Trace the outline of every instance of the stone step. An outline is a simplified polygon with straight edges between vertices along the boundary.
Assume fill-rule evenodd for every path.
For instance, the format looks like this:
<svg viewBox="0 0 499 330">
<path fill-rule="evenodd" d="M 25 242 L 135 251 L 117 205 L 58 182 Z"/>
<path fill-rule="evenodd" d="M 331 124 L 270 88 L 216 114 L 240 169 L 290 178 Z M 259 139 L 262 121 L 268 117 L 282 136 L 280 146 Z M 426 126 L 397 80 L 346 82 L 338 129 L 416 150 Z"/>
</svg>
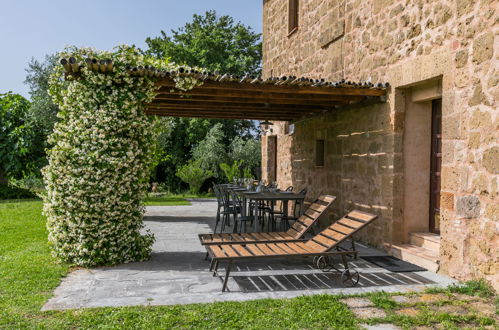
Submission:
<svg viewBox="0 0 499 330">
<path fill-rule="evenodd" d="M 440 235 L 432 233 L 426 232 L 414 232 L 410 234 L 410 244 L 425 248 L 429 250 L 431 250 L 438 254 L 440 250 Z"/>
<path fill-rule="evenodd" d="M 427 269 L 432 272 L 437 272 L 439 268 L 439 254 L 431 250 L 411 244 L 395 244 L 391 246 L 390 253 L 393 256 L 400 259 Z"/>
</svg>

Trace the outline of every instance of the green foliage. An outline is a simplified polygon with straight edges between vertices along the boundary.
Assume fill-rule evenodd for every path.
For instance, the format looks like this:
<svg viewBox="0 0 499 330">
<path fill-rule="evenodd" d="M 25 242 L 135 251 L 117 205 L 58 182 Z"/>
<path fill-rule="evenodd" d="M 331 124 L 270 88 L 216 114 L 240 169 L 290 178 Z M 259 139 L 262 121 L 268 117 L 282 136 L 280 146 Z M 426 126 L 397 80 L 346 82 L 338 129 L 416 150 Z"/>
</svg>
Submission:
<svg viewBox="0 0 499 330">
<path fill-rule="evenodd" d="M 204 16 L 194 15 L 192 21 L 176 31 L 172 31 L 172 36 L 168 36 L 165 32 L 161 31 L 161 36 L 147 39 L 148 49 L 146 53 L 159 58 L 168 59 L 180 65 L 197 66 L 213 71 L 242 75 L 247 73 L 256 74 L 260 72 L 261 54 L 260 34 L 253 32 L 251 28 L 235 22 L 231 17 L 227 16 L 218 17 L 214 11 L 209 11 Z M 157 167 L 154 179 L 159 182 L 164 182 L 170 191 L 178 192 L 182 190 L 182 184 L 178 177 L 174 175 L 179 167 L 187 163 L 197 148 L 195 159 L 202 158 L 203 168 L 212 170 L 217 179 L 222 175 L 217 164 L 221 162 L 231 162 L 226 156 L 228 152 L 227 146 L 239 136 L 249 140 L 257 130 L 253 121 L 245 120 L 230 120 L 183 118 L 168 118 L 163 121 L 163 131 L 159 139 L 161 147 L 165 152 L 162 160 Z M 210 149 L 209 142 L 203 142 L 211 128 L 220 123 L 223 136 L 220 142 L 224 147 L 224 152 L 218 155 L 210 152 L 221 148 Z M 212 160 L 218 156 L 218 163 Z M 196 148 L 200 143 L 205 145 Z"/>
<path fill-rule="evenodd" d="M 221 142 L 225 149 L 237 136 L 250 137 L 253 125 L 252 121 L 241 121 L 187 118 L 172 118 L 161 118 L 161 130 L 158 140 L 159 147 L 165 152 L 155 172 L 155 181 L 164 183 L 168 191 L 173 192 L 181 192 L 183 188 L 182 182 L 175 174 L 178 168 L 188 163 L 192 156 L 193 151 L 207 136 L 210 131 L 214 126 L 218 125 L 223 135 Z M 217 164 L 217 170 L 212 169 L 217 176 L 219 176 Z M 227 162 L 227 158 L 219 160 Z M 225 150 L 222 156 L 228 154 Z M 207 159 L 213 156 L 206 155 Z"/>
<path fill-rule="evenodd" d="M 44 202 L 50 244 L 55 255 L 65 262 L 82 266 L 88 266 L 145 260 L 149 258 L 154 237 L 151 233 L 142 234 L 144 209 L 143 198 L 149 186 L 149 168 L 156 158 L 155 148 L 156 132 L 154 121 L 143 112 L 144 104 L 150 102 L 156 95 L 156 85 L 149 77 L 130 76 L 127 66 L 149 65 L 168 70 L 174 69 L 165 61 L 144 57 L 134 47 L 122 46 L 113 52 L 100 52 L 90 49 L 71 49 L 58 55 L 65 58 L 72 56 L 81 64 L 86 58 L 109 59 L 113 60 L 113 73 L 100 74 L 83 67 L 80 78 L 65 80 L 63 66 L 56 66 L 49 82 L 49 91 L 60 110 L 50 141 L 53 146 L 48 152 L 49 165 L 43 171 L 47 192 Z M 183 87 L 191 83 L 185 79 Z"/>
<path fill-rule="evenodd" d="M 171 38 L 163 30 L 160 37 L 145 39 L 148 46 L 147 53 L 159 58 L 169 58 L 177 64 L 202 67 L 214 71 L 238 75 L 243 75 L 247 73 L 254 74 L 260 73 L 262 52 L 261 35 L 254 32 L 251 28 L 240 23 L 235 23 L 233 18 L 226 16 L 217 17 L 216 11 L 207 11 L 204 16 L 194 15 L 192 21 L 176 31 L 172 30 Z"/>
<path fill-rule="evenodd" d="M 200 161 L 191 161 L 187 164 L 182 166 L 177 170 L 176 175 L 183 181 L 189 184 L 189 191 L 193 194 L 197 194 L 205 180 L 213 176 L 215 174 L 211 171 L 202 169 Z"/>
<path fill-rule="evenodd" d="M 35 194 L 28 190 L 13 186 L 10 185 L 0 184 L 0 200 L 19 199 L 34 198 L 38 197 Z"/>
<path fill-rule="evenodd" d="M 199 162 L 200 166 L 204 169 L 209 170 L 213 173 L 216 178 L 220 176 L 219 164 L 227 159 L 227 155 L 226 148 L 223 142 L 224 136 L 221 123 L 218 123 L 211 128 L 204 139 L 200 141 L 198 145 L 193 150 L 193 159 Z"/>
<path fill-rule="evenodd" d="M 386 310 L 390 310 L 394 309 L 400 305 L 392 299 L 390 294 L 387 293 L 383 291 L 379 292 L 375 292 L 369 295 L 370 300 L 371 300 L 376 307 L 381 308 Z"/>
<path fill-rule="evenodd" d="M 243 170 L 243 177 L 246 178 L 253 178 L 254 176 L 250 167 L 245 167 Z"/>
<path fill-rule="evenodd" d="M 229 158 L 234 161 L 237 160 L 242 160 L 242 164 L 252 170 L 261 166 L 261 140 L 254 138 L 249 138 L 245 139 L 241 137 L 236 137 L 233 141 L 230 146 Z"/>
<path fill-rule="evenodd" d="M 224 173 L 228 181 L 228 182 L 232 183 L 235 177 L 236 178 L 240 178 L 241 174 L 240 167 L 243 162 L 242 160 L 236 160 L 231 164 L 233 165 L 230 165 L 226 163 L 222 163 L 221 162 L 220 167 Z"/>
<path fill-rule="evenodd" d="M 43 138 L 40 137 L 40 130 L 38 126 L 30 120 L 28 113 L 30 102 L 20 95 L 10 93 L 0 94 L 0 182 L 6 183 L 6 178 L 19 178 L 37 172 L 43 162 L 43 151 L 44 145 Z"/>
<path fill-rule="evenodd" d="M 444 289 L 440 288 L 431 288 L 426 291 L 429 293 L 457 293 L 464 294 L 472 296 L 478 296 L 487 298 L 496 296 L 496 294 L 494 290 L 489 283 L 488 283 L 483 279 L 479 279 L 477 280 L 472 280 L 468 281 L 461 285 L 452 285 Z"/>
<path fill-rule="evenodd" d="M 31 119 L 41 127 L 43 134 L 43 140 L 45 141 L 47 136 L 52 132 L 54 126 L 57 121 L 58 106 L 53 102 L 51 97 L 48 92 L 49 88 L 49 79 L 57 63 L 58 57 L 55 55 L 46 55 L 43 62 L 39 62 L 33 58 L 26 69 L 27 75 L 24 83 L 28 85 L 30 89 L 29 93 L 32 101 L 28 111 Z"/>
</svg>

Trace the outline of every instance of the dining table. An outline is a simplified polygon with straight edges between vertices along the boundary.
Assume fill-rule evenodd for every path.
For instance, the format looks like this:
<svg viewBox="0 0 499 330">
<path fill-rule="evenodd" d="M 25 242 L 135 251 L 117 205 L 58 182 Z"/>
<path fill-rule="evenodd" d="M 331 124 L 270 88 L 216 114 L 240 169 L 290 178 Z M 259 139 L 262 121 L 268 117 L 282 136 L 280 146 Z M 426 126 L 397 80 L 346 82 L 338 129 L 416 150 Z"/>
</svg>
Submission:
<svg viewBox="0 0 499 330">
<path fill-rule="evenodd" d="M 263 231 L 258 220 L 258 208 L 260 203 L 269 201 L 272 209 L 276 201 L 282 201 L 283 205 L 283 212 L 284 216 L 288 216 L 288 205 L 289 201 L 299 201 L 303 202 L 305 198 L 305 194 L 301 194 L 288 191 L 268 191 L 260 192 L 248 190 L 243 187 L 234 187 L 229 189 L 231 189 L 242 198 L 242 216 L 246 216 L 247 210 L 246 205 L 248 201 L 255 201 L 254 206 L 254 222 L 254 231 L 257 232 Z"/>
</svg>

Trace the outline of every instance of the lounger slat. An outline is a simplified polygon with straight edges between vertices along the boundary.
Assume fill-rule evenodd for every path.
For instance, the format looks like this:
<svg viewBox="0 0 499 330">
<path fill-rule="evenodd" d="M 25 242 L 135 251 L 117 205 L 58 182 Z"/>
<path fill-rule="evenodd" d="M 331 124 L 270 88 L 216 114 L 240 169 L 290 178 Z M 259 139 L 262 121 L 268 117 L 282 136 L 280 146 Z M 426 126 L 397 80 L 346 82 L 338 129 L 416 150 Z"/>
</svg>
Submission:
<svg viewBox="0 0 499 330">
<path fill-rule="evenodd" d="M 356 229 L 362 226 L 365 223 L 345 218 L 343 218 L 338 221 L 338 223 L 339 223 L 346 226 L 351 227 L 355 229 Z"/>
<path fill-rule="evenodd" d="M 247 233 L 242 233 L 241 235 L 244 239 L 246 241 L 251 241 L 255 240 L 255 238 L 249 234 Z"/>
<path fill-rule="evenodd" d="M 322 201 L 326 203 L 330 203 L 334 201 L 336 197 L 328 195 L 322 195 L 318 198 L 321 202 Z"/>
<path fill-rule="evenodd" d="M 218 235 L 220 234 L 214 234 L 213 236 L 212 234 L 211 241 L 214 242 L 221 242 L 222 240 L 220 236 Z"/>
<path fill-rule="evenodd" d="M 313 237 L 312 240 L 322 244 L 326 247 L 330 247 L 334 245 L 336 242 L 336 241 L 320 234 Z"/>
<path fill-rule="evenodd" d="M 256 244 L 257 247 L 267 255 L 273 255 L 278 254 L 272 250 L 265 244 Z"/>
<path fill-rule="evenodd" d="M 315 211 L 319 212 L 323 212 L 327 207 L 327 205 L 321 205 L 319 204 L 315 203 L 313 204 L 308 208 L 310 208 Z"/>
<path fill-rule="evenodd" d="M 255 236 L 258 240 L 265 241 L 269 239 L 261 234 L 263 233 L 252 233 L 254 237 Z"/>
<path fill-rule="evenodd" d="M 354 210 L 356 211 L 352 211 L 347 214 L 348 217 L 359 219 L 365 221 L 369 221 L 376 217 L 374 215 Z"/>
<path fill-rule="evenodd" d="M 226 256 L 222 250 L 219 246 L 213 245 L 214 246 L 210 246 L 210 248 L 215 256 L 215 257 L 220 258 L 225 258 Z"/>
<path fill-rule="evenodd" d="M 302 253 L 300 254 L 306 253 L 304 254 L 309 253 L 308 250 L 305 249 L 300 246 L 296 243 L 287 243 L 287 245 L 298 253 Z"/>
<path fill-rule="evenodd" d="M 299 222 L 297 220 L 292 226 L 292 228 L 296 231 L 301 233 L 303 230 L 307 230 L 309 228 L 304 226 Z"/>
<path fill-rule="evenodd" d="M 316 248 L 306 244 L 307 243 L 300 242 L 295 244 L 299 245 L 298 246 L 308 252 L 305 253 L 315 253 L 320 251 L 320 250 Z"/>
<path fill-rule="evenodd" d="M 342 225 L 337 222 L 331 226 L 331 229 L 336 230 L 343 233 L 348 235 L 349 234 L 356 230 Z"/>
<path fill-rule="evenodd" d="M 286 233 L 290 235 L 291 236 L 296 239 L 300 238 L 302 234 L 299 232 L 298 232 L 292 228 L 290 228 Z"/>
<path fill-rule="evenodd" d="M 255 244 L 248 244 L 247 246 L 246 244 L 246 248 L 251 251 L 254 255 L 259 256 L 261 256 L 266 255 L 258 248 L 257 248 Z"/>
<path fill-rule="evenodd" d="M 268 233 L 261 233 L 261 236 L 262 234 L 265 238 L 266 236 L 266 240 L 271 241 L 271 240 L 275 240 L 273 236 Z"/>
<path fill-rule="evenodd" d="M 287 251 L 284 250 L 277 245 L 278 244 L 272 243 L 268 243 L 267 246 L 273 250 L 276 254 L 283 254 L 283 255 L 287 254 Z"/>
<path fill-rule="evenodd" d="M 219 234 L 219 236 L 222 242 L 227 241 L 231 241 L 231 236 L 228 234 Z"/>
<path fill-rule="evenodd" d="M 304 214 L 308 215 L 309 216 L 313 219 L 314 219 L 319 216 L 320 216 L 321 213 L 314 210 L 309 207 L 305 212 Z"/>
<path fill-rule="evenodd" d="M 252 254 L 246 250 L 243 246 L 238 244 L 234 244 L 232 247 L 242 256 L 247 256 L 245 257 L 253 256 L 253 254 Z"/>
<path fill-rule="evenodd" d="M 321 234 L 328 236 L 328 237 L 333 239 L 337 241 L 338 241 L 344 238 L 345 236 L 346 235 L 332 230 L 328 228 L 321 232 Z"/>
<path fill-rule="evenodd" d="M 305 216 L 300 216 L 298 219 L 299 221 L 308 226 L 310 226 L 315 222 L 314 220 L 309 218 Z"/>
<path fill-rule="evenodd" d="M 311 240 L 310 240 L 304 244 L 306 245 L 315 250 L 315 251 L 322 252 L 326 250 L 327 250 L 327 248 Z"/>
<path fill-rule="evenodd" d="M 273 244 L 279 247 L 279 248 L 283 250 L 288 254 L 294 254 L 297 252 L 286 245 L 288 244 L 286 243 L 275 243 Z"/>
<path fill-rule="evenodd" d="M 232 234 L 231 235 L 232 239 L 226 240 L 229 241 L 245 241 L 245 240 L 241 235 L 234 233 Z"/>
<path fill-rule="evenodd" d="M 239 256 L 230 245 L 222 245 L 220 246 L 229 257 L 237 257 Z"/>
</svg>

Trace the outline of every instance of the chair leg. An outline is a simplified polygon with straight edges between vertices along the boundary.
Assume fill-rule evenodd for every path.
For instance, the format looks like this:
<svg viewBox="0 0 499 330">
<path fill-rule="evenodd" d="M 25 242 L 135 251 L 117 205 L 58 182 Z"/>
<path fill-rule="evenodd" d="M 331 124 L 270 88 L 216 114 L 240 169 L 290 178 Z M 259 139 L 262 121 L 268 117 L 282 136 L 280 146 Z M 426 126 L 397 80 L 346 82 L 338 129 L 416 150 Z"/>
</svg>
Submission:
<svg viewBox="0 0 499 330">
<path fill-rule="evenodd" d="M 226 292 L 225 291 L 227 287 L 227 284 L 228 280 L 232 265 L 232 261 L 229 261 L 226 267 L 226 273 L 223 284 L 222 292 Z"/>
<path fill-rule="evenodd" d="M 346 271 L 347 270 L 349 269 L 348 261 L 345 254 L 341 254 L 342 261 Z"/>
<path fill-rule="evenodd" d="M 220 220 L 220 207 L 218 207 L 217 212 L 216 218 L 216 222 L 214 230 L 214 233 L 216 233 L 216 231 L 218 224 Z"/>
<path fill-rule="evenodd" d="M 353 236 L 351 238 L 351 246 L 353 251 L 356 252 L 356 249 L 355 240 Z M 354 253 L 354 259 L 357 260 L 358 258 L 358 253 Z"/>
<path fill-rule="evenodd" d="M 210 271 L 213 271 L 213 277 L 215 277 L 218 269 L 219 261 L 217 260 L 215 260 Z"/>
<path fill-rule="evenodd" d="M 204 260 L 208 260 L 209 253 L 207 251 L 204 259 Z"/>
</svg>

